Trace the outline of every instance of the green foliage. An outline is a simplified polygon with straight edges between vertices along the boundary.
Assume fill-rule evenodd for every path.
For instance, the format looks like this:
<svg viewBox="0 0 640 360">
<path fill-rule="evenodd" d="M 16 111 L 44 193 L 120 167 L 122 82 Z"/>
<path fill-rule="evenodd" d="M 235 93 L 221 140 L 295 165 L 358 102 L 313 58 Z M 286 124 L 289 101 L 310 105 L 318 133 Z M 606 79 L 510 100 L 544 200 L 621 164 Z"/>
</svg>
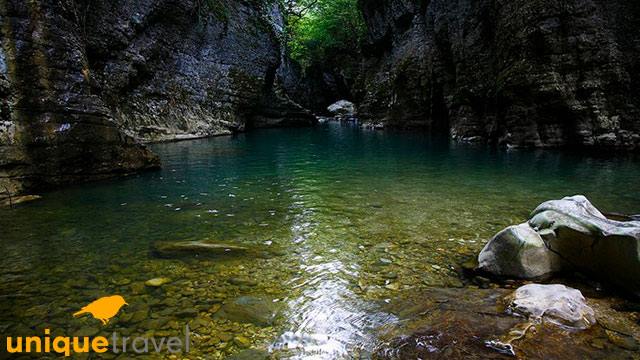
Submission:
<svg viewBox="0 0 640 360">
<path fill-rule="evenodd" d="M 284 6 L 287 18 L 287 43 L 290 56 L 305 67 L 316 61 L 327 63 L 334 63 L 345 56 L 355 56 L 359 51 L 361 42 L 365 33 L 365 28 L 361 13 L 357 5 L 357 0 L 285 0 Z"/>
</svg>

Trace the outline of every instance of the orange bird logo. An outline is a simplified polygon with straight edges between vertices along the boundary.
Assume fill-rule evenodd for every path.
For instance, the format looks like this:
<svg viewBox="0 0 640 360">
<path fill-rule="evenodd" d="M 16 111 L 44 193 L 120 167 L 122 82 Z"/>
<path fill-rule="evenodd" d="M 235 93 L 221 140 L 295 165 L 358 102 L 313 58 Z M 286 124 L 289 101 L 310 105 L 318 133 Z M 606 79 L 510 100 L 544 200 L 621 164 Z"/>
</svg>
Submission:
<svg viewBox="0 0 640 360">
<path fill-rule="evenodd" d="M 81 310 L 73 314 L 74 318 L 80 316 L 86 313 L 90 313 L 94 318 L 100 320 L 105 326 L 109 321 L 109 320 L 115 316 L 124 305 L 128 305 L 123 297 L 119 295 L 109 296 L 100 298 L 83 307 Z"/>
</svg>

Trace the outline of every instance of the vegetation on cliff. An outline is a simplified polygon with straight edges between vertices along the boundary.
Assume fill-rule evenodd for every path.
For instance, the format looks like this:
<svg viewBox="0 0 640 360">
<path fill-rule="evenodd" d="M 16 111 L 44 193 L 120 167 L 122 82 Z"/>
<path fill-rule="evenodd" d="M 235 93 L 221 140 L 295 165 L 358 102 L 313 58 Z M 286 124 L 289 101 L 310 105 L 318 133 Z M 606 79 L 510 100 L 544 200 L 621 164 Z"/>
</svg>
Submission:
<svg viewBox="0 0 640 360">
<path fill-rule="evenodd" d="M 305 67 L 314 62 L 331 63 L 340 58 L 352 56 L 359 54 L 360 44 L 365 35 L 365 28 L 363 19 L 356 0 L 284 0 L 284 6 L 288 24 L 287 35 L 287 43 L 291 57 Z"/>
</svg>

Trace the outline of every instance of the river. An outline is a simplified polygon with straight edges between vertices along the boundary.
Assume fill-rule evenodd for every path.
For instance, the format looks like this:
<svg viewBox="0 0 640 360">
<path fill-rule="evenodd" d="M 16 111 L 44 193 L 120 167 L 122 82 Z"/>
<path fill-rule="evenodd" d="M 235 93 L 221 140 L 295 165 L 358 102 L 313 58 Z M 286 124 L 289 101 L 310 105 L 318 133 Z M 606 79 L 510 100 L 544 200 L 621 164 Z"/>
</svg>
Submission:
<svg viewBox="0 0 640 360">
<path fill-rule="evenodd" d="M 0 212 L 0 326 L 3 334 L 41 334 L 44 327 L 61 334 L 122 334 L 157 336 L 182 333 L 185 324 L 192 324 L 194 354 L 219 359 L 248 347 L 268 351 L 280 357 L 325 359 L 368 357 L 382 344 L 380 331 L 404 320 L 390 305 L 432 289 L 464 289 L 470 283 L 459 275 L 459 264 L 476 255 L 489 238 L 507 225 L 523 222 L 541 201 L 582 193 L 603 211 L 626 213 L 640 211 L 640 162 L 631 156 L 607 157 L 555 151 L 496 150 L 481 146 L 461 145 L 415 133 L 382 132 L 331 122 L 313 128 L 261 130 L 239 135 L 153 145 L 163 162 L 163 169 L 120 179 L 69 187 L 44 194 L 43 199 Z M 211 257 L 158 258 L 149 250 L 156 241 L 199 241 L 204 240 L 256 249 L 263 256 L 230 254 Z M 111 294 L 121 294 L 129 304 L 106 327 L 90 317 L 74 318 L 70 315 L 94 299 Z M 169 282 L 157 288 L 143 285 L 146 280 L 164 277 Z"/>
</svg>

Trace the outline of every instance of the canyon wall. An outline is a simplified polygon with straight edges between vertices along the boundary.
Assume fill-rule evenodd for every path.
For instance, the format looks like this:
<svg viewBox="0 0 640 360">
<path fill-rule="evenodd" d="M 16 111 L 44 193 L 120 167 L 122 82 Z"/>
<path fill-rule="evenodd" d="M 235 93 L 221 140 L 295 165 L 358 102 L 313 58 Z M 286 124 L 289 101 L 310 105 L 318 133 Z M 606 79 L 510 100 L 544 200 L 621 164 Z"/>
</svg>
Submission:
<svg viewBox="0 0 640 360">
<path fill-rule="evenodd" d="M 274 1 L 239 0 L 125 0 L 103 1 L 81 0 L 0 0 L 0 197 L 68 183 L 98 179 L 159 166 L 158 158 L 139 142 L 182 139 L 230 133 L 254 127 L 310 125 L 316 119 L 284 95 L 278 84 L 277 75 L 283 56 L 283 45 L 280 39 L 284 19 Z"/>
<path fill-rule="evenodd" d="M 508 0 L 359 0 L 368 30 L 359 96 L 361 116 L 372 121 L 382 121 L 389 127 L 420 127 L 447 134 L 459 141 L 492 143 L 516 147 L 589 146 L 640 148 L 640 3 L 621 0 Z"/>
</svg>

